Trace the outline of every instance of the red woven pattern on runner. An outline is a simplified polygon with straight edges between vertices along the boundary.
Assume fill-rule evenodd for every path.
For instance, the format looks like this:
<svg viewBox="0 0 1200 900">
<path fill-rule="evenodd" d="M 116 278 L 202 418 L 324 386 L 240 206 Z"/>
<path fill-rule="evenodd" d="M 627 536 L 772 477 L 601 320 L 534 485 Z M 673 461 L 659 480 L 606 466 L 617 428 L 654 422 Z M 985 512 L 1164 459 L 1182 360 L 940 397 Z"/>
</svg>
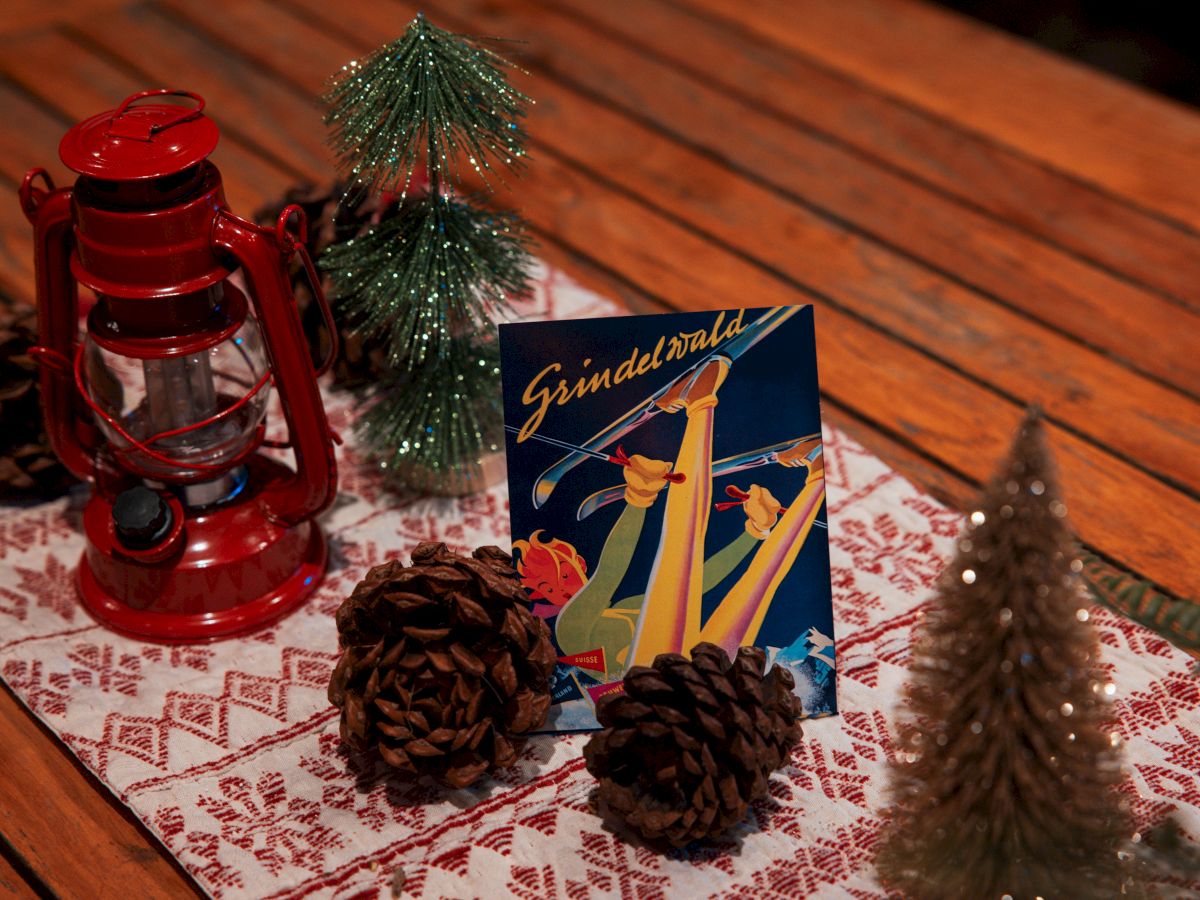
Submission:
<svg viewBox="0 0 1200 900">
<path fill-rule="evenodd" d="M 332 569 L 316 595 L 292 616 L 256 636 L 197 647 L 161 648 L 118 637 L 96 627 L 75 602 L 71 572 L 83 545 L 69 501 L 0 513 L 0 676 L 156 834 L 206 890 L 218 897 L 387 897 L 393 873 L 403 867 L 409 897 L 631 898 L 881 896 L 870 866 L 893 711 L 921 607 L 959 529 L 960 517 L 925 496 L 844 435 L 827 429 L 825 447 L 841 716 L 808 722 L 803 743 L 740 830 L 712 846 L 660 856 L 625 842 L 604 829 L 587 807 L 591 781 L 581 763 L 582 736 L 537 738 L 526 746 L 518 765 L 475 790 L 451 792 L 399 784 L 370 759 L 349 758 L 338 745 L 336 716 L 324 695 L 337 641 L 332 612 L 368 567 L 428 539 L 443 540 L 462 552 L 486 543 L 507 543 L 507 496 L 502 487 L 460 501 L 394 501 L 352 445 L 340 448 L 340 498 L 323 523 L 332 540 Z M 1118 731 L 1126 742 L 1135 811 L 1143 824 L 1173 808 L 1193 835 L 1200 831 L 1200 691 L 1182 652 L 1134 624 L 1097 609 L 1106 661 L 1117 689 Z M 536 294 L 519 312 L 530 317 L 575 317 L 610 314 L 616 309 L 555 270 L 543 269 Z M 333 395 L 328 399 L 334 427 L 349 435 L 349 398 Z"/>
</svg>

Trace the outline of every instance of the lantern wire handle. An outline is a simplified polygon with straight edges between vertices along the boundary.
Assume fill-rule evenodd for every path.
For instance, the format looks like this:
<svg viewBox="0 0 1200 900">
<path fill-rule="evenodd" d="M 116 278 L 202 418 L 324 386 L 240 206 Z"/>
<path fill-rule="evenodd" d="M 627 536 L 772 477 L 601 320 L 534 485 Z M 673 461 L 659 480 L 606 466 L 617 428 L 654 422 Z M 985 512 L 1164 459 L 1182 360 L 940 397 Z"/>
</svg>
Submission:
<svg viewBox="0 0 1200 900">
<path fill-rule="evenodd" d="M 36 217 L 39 206 L 46 194 L 55 191 L 53 179 L 45 168 L 38 167 L 30 170 L 25 175 L 19 188 L 18 193 L 22 209 L 28 219 L 32 222 Z M 45 188 L 37 188 L 33 182 L 40 179 L 43 183 Z"/>
<path fill-rule="evenodd" d="M 41 345 L 36 345 L 29 348 L 27 353 L 40 363 L 61 374 L 69 374 L 73 366 L 66 356 L 53 348 Z"/>
<path fill-rule="evenodd" d="M 125 98 L 114 112 L 109 124 L 109 133 L 118 136 L 134 137 L 145 139 L 166 129 L 200 117 L 204 111 L 206 103 L 202 96 L 194 92 L 178 89 L 164 88 L 139 91 Z M 175 117 L 167 121 L 150 125 L 144 138 L 139 132 L 123 135 L 117 131 L 119 119 L 125 115 L 130 106 L 143 99 L 158 96 L 176 96 L 189 98 L 197 104 L 193 107 L 181 107 Z"/>
<path fill-rule="evenodd" d="M 317 378 L 330 371 L 336 360 L 339 350 L 339 335 L 331 309 L 320 283 L 320 279 L 307 249 L 308 223 L 306 212 L 297 204 L 290 204 L 281 211 L 276 223 L 276 235 L 286 260 L 294 253 L 298 253 L 311 291 L 318 304 L 329 341 L 329 350 L 324 361 L 315 371 Z M 288 229 L 288 222 L 294 213 L 298 225 L 296 237 Z"/>
<path fill-rule="evenodd" d="M 329 348 L 325 359 L 320 366 L 314 368 L 315 377 L 319 378 L 331 370 L 338 356 L 340 347 L 337 326 L 314 264 L 307 250 L 308 230 L 308 218 L 303 208 L 297 204 L 290 204 L 281 211 L 276 221 L 275 234 L 285 261 L 289 260 L 294 252 L 299 255 L 310 290 L 318 305 L 329 340 Z M 283 448 L 292 446 L 290 433 L 287 441 L 264 441 L 265 446 Z M 344 442 L 337 431 L 327 425 L 327 431 L 332 441 L 339 446 Z M 297 230 L 294 236 L 288 229 L 288 223 L 294 214 L 296 218 Z"/>
<path fill-rule="evenodd" d="M 80 344 L 75 352 L 74 373 L 76 385 L 85 403 L 119 435 L 130 444 L 130 448 L 114 448 L 127 454 L 133 450 L 139 450 L 154 460 L 170 467 L 184 471 L 194 470 L 223 472 L 228 470 L 229 464 L 213 464 L 196 462 L 182 463 L 153 449 L 148 445 L 163 439 L 196 430 L 228 417 L 246 405 L 270 380 L 272 372 L 268 369 L 251 389 L 234 403 L 210 417 L 195 423 L 155 434 L 143 441 L 133 436 L 110 414 L 96 403 L 91 396 L 83 371 L 84 344 Z M 264 430 L 261 425 L 246 452 L 251 451 L 261 444 Z"/>
</svg>

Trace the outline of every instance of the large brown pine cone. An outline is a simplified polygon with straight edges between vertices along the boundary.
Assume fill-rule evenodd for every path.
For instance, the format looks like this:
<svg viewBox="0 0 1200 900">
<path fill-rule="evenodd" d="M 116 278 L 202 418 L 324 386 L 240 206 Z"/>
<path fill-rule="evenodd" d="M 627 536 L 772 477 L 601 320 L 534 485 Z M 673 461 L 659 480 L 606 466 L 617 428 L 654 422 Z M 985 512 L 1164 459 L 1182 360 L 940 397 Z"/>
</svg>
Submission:
<svg viewBox="0 0 1200 900">
<path fill-rule="evenodd" d="M 556 658 L 547 626 L 528 611 L 524 594 L 510 556 L 494 546 L 476 549 L 472 559 L 457 555 L 440 543 L 426 542 L 415 548 L 409 568 L 394 560 L 372 568 L 335 615 L 343 651 L 330 680 L 329 700 L 341 710 L 341 738 L 356 749 L 377 748 L 384 761 L 410 776 L 430 775 L 457 788 L 472 784 L 491 768 L 511 766 L 518 756 L 512 739 L 543 725 L 550 705 L 549 680 Z"/>
<path fill-rule="evenodd" d="M 597 716 L 604 729 L 594 734 L 584 749 L 587 768 L 599 781 L 597 798 L 602 810 L 620 819 L 652 841 L 665 840 L 676 846 L 723 833 L 744 818 L 751 802 L 766 795 L 769 776 L 780 767 L 801 736 L 799 699 L 793 695 L 794 679 L 784 667 L 776 666 L 764 677 L 765 652 L 755 647 L 741 647 L 732 665 L 724 650 L 711 643 L 700 643 L 692 651 L 692 660 L 678 654 L 660 654 L 651 667 L 635 666 L 624 675 L 624 693 L 606 696 L 597 706 Z"/>
<path fill-rule="evenodd" d="M 321 270 L 320 254 L 331 245 L 357 236 L 376 223 L 395 214 L 399 207 L 395 199 L 360 191 L 347 193 L 347 182 L 338 181 L 322 186 L 307 184 L 290 189 L 279 203 L 267 206 L 257 212 L 256 217 L 260 224 L 273 225 L 282 209 L 291 204 L 298 204 L 305 212 L 309 223 L 306 247 L 321 277 L 323 289 L 332 302 L 330 281 Z M 382 341 L 367 340 L 353 331 L 354 323 L 335 316 L 338 325 L 340 350 L 333 372 L 335 385 L 348 388 L 373 384 L 389 370 Z M 310 289 L 303 266 L 293 265 L 291 275 L 293 288 L 301 314 L 303 327 L 315 359 L 324 360 L 328 346 L 324 322 Z"/>
<path fill-rule="evenodd" d="M 29 498 L 47 499 L 62 494 L 74 480 L 51 450 L 44 432 L 36 363 L 29 351 L 37 342 L 36 312 L 33 308 L 17 306 L 0 296 L 0 499 Z"/>
</svg>

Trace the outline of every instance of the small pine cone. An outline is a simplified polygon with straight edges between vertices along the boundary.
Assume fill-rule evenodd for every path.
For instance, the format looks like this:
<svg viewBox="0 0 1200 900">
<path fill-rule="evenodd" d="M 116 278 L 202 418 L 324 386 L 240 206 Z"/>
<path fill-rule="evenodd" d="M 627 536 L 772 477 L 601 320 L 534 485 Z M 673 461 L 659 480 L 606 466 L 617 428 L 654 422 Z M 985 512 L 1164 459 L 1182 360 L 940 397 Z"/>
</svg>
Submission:
<svg viewBox="0 0 1200 900">
<path fill-rule="evenodd" d="M 298 204 L 304 211 L 309 222 L 306 248 L 320 275 L 323 289 L 332 302 L 330 281 L 322 272 L 320 255 L 332 244 L 356 237 L 378 222 L 395 214 L 399 206 L 394 198 L 360 191 L 347 192 L 348 182 L 337 181 L 325 186 L 303 185 L 290 189 L 279 203 L 267 206 L 255 213 L 257 221 L 264 225 L 273 225 L 282 209 L 291 204 Z M 353 330 L 353 323 L 335 316 L 338 324 L 340 351 L 333 369 L 334 383 L 340 387 L 352 388 L 375 383 L 390 370 L 382 342 L 366 339 Z M 294 265 L 291 276 L 304 331 L 315 359 L 324 360 L 328 347 L 324 321 L 313 298 L 304 267 Z"/>
<path fill-rule="evenodd" d="M 765 653 L 757 647 L 741 647 L 732 664 L 724 650 L 708 642 L 694 647 L 691 660 L 679 654 L 660 654 L 651 667 L 635 666 L 624 675 L 624 692 L 604 697 L 597 706 L 597 716 L 604 729 L 594 734 L 584 749 L 587 768 L 599 780 L 598 799 L 600 806 L 652 841 L 665 840 L 676 846 L 721 834 L 744 818 L 751 802 L 766 796 L 769 775 L 781 766 L 800 737 L 800 701 L 793 695 L 794 679 L 786 669 L 777 665 L 764 677 Z"/>
<path fill-rule="evenodd" d="M 28 497 L 48 499 L 64 493 L 74 480 L 52 451 L 44 432 L 36 363 L 29 351 L 37 342 L 36 312 L 33 308 L 17 306 L 0 297 L 0 424 L 0 498 Z"/>
<path fill-rule="evenodd" d="M 394 560 L 372 568 L 335 615 L 342 649 L 329 686 L 329 700 L 341 710 L 341 739 L 356 749 L 376 748 L 387 763 L 410 776 L 430 775 L 456 788 L 471 785 L 491 768 L 512 766 L 518 756 L 512 740 L 544 724 L 550 703 L 549 679 L 557 660 L 546 624 L 531 614 L 510 556 L 494 546 L 480 548 L 469 558 L 454 554 L 442 543 L 425 542 L 413 550 L 411 567 Z"/>
</svg>

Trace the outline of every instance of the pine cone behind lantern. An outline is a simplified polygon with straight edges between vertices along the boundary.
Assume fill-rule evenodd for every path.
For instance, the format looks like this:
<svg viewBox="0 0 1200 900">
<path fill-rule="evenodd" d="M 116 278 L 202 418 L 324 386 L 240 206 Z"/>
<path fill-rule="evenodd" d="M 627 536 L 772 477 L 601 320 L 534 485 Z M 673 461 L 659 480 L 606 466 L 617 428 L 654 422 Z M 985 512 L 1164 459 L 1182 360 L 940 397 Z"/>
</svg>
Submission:
<svg viewBox="0 0 1200 900">
<path fill-rule="evenodd" d="M 547 626 L 530 613 L 510 556 L 495 547 L 478 548 L 470 558 L 459 556 L 439 543 L 421 543 L 413 552 L 409 568 L 394 560 L 373 568 L 339 609 L 336 618 L 342 649 L 329 686 L 329 700 L 342 710 L 341 738 L 357 749 L 377 748 L 384 761 L 410 776 L 429 775 L 455 787 L 469 786 L 492 767 L 507 767 L 517 760 L 512 738 L 542 725 L 550 705 L 549 679 L 556 661 Z"/>
<path fill-rule="evenodd" d="M 802 733 L 796 718 L 801 712 L 791 673 L 777 665 L 764 677 L 765 653 L 757 647 L 742 647 L 732 664 L 722 648 L 705 642 L 692 649 L 692 660 L 677 654 L 660 654 L 651 667 L 635 666 L 625 674 L 624 693 L 607 696 L 596 707 L 602 728 L 583 749 L 588 770 L 599 780 L 599 805 L 651 840 L 665 840 L 679 847 L 697 839 L 717 836 L 744 818 L 751 802 L 766 795 L 769 775 L 781 766 Z"/>
<path fill-rule="evenodd" d="M 44 433 L 37 366 L 29 351 L 37 342 L 37 317 L 34 308 L 17 306 L 0 296 L 0 498 L 33 497 L 48 499 L 64 492 L 74 480 L 51 449 Z"/>
<path fill-rule="evenodd" d="M 325 186 L 303 185 L 288 190 L 280 202 L 260 209 L 255 217 L 260 224 L 273 225 L 282 209 L 291 204 L 299 205 L 304 210 L 309 224 L 306 248 L 320 275 L 323 288 L 332 305 L 331 285 L 321 269 L 320 255 L 331 245 L 358 236 L 376 223 L 395 214 L 399 206 L 395 199 L 362 191 L 348 191 L 349 182 L 336 181 Z M 390 370 L 382 341 L 368 340 L 354 332 L 354 323 L 335 313 L 339 334 L 340 351 L 333 369 L 334 383 L 340 387 L 351 388 L 375 383 Z M 304 268 L 294 264 L 291 274 L 292 285 L 301 314 L 302 326 L 315 359 L 324 360 L 328 346 L 323 317 L 315 303 Z"/>
</svg>

